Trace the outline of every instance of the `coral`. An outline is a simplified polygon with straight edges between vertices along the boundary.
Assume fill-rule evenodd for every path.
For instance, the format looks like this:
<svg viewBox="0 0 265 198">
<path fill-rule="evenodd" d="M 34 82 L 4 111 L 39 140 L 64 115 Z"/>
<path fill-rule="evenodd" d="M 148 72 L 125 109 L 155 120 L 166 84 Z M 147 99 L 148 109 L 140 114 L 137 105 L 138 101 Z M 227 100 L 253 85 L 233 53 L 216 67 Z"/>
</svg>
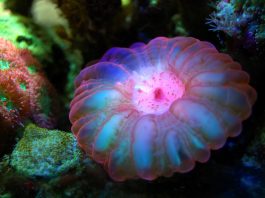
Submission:
<svg viewBox="0 0 265 198">
<path fill-rule="evenodd" d="M 38 127 L 30 123 L 24 130 L 24 136 L 19 141 L 13 151 L 10 155 L 5 155 L 0 161 L 0 197 L 10 194 L 10 197 L 18 197 L 22 194 L 28 197 L 32 197 L 33 193 L 37 197 L 81 197 L 80 194 L 88 192 L 90 196 L 93 189 L 99 185 L 103 185 L 107 178 L 105 173 L 100 166 L 85 156 L 84 156 L 82 151 L 78 148 L 76 140 L 72 134 L 72 133 L 56 130 L 49 130 Z M 82 191 L 86 188 L 85 192 Z"/>
<path fill-rule="evenodd" d="M 242 71 L 240 65 L 232 60 L 230 56 L 218 52 L 212 44 L 189 37 L 178 37 L 169 39 L 162 36 L 152 40 L 146 45 L 142 43 L 136 43 L 129 48 L 113 48 L 106 52 L 99 62 L 82 70 L 75 80 L 76 89 L 74 98 L 71 103 L 69 117 L 72 124 L 72 130 L 82 148 L 97 162 L 102 164 L 114 180 L 121 181 L 131 178 L 142 178 L 150 181 L 160 176 L 170 176 L 175 172 L 188 172 L 194 167 L 195 161 L 206 162 L 209 158 L 211 149 L 218 149 L 223 146 L 227 138 L 238 135 L 241 131 L 241 122 L 250 115 L 251 107 L 256 99 L 256 91 L 248 85 L 249 79 L 248 74 Z"/>
<path fill-rule="evenodd" d="M 34 0 L 33 3 L 31 10 L 33 16 L 33 20 L 34 20 L 36 24 L 41 25 L 39 26 L 50 27 L 61 26 L 67 29 L 68 27 L 68 21 L 64 18 L 62 13 L 60 9 L 58 9 L 58 8 L 55 3 L 54 3 L 50 0 Z M 47 16 L 47 11 L 50 14 L 48 15 Z"/>
<path fill-rule="evenodd" d="M 245 44 L 243 44 L 246 48 L 255 46 L 258 43 L 265 41 L 264 29 L 265 21 L 265 2 L 261 0 L 248 0 L 244 1 L 240 0 L 233 0 L 229 1 L 225 0 L 221 0 L 216 3 L 215 8 L 216 6 L 216 11 L 211 14 L 209 19 L 207 23 L 211 26 L 210 30 L 215 31 L 221 31 L 225 32 L 229 36 L 240 40 Z"/>
<path fill-rule="evenodd" d="M 75 77 L 79 72 L 83 63 L 83 59 L 81 51 L 75 45 L 72 41 L 72 30 L 70 30 L 68 21 L 65 17 L 58 5 L 53 1 L 38 0 L 34 0 L 31 8 L 31 12 L 33 17 L 34 22 L 41 27 L 46 34 L 61 51 L 62 55 L 65 60 L 61 60 L 62 62 L 66 60 L 68 65 L 67 70 L 67 75 L 63 75 L 62 71 L 66 69 L 59 69 L 58 72 L 61 78 L 66 76 L 62 83 L 64 87 L 65 91 L 64 96 L 65 94 L 64 102 L 66 107 L 68 107 L 69 103 L 73 96 L 74 88 L 73 82 Z M 63 63 L 63 67 L 65 67 L 65 63 Z M 50 14 L 47 17 L 47 12 Z M 52 72 L 54 74 L 54 67 Z M 57 61 L 60 63 L 60 61 L 56 60 Z"/>
<path fill-rule="evenodd" d="M 17 144 L 14 150 L 11 155 L 11 166 L 15 168 L 19 172 L 24 174 L 29 177 L 39 176 L 46 177 L 53 177 L 63 173 L 74 167 L 78 166 L 80 162 L 81 152 L 78 147 L 75 139 L 71 133 L 67 133 L 62 131 L 54 130 L 49 130 L 42 128 L 40 128 L 30 123 L 25 129 L 23 137 Z"/>
<path fill-rule="evenodd" d="M 29 51 L 18 49 L 10 42 L 0 38 L 0 119 L 0 126 L 3 127 L 22 125 L 23 121 L 30 118 L 41 126 L 49 127 L 53 127 L 56 121 L 54 115 L 57 109 L 56 94 L 51 84 L 50 84 L 41 70 L 40 64 L 32 57 Z"/>
<path fill-rule="evenodd" d="M 12 42 L 16 47 L 30 50 L 33 56 L 37 58 L 44 66 L 48 75 L 51 80 L 56 79 L 57 82 L 60 78 L 60 83 L 55 83 L 56 88 L 63 90 L 63 86 L 66 93 L 62 93 L 65 95 L 64 103 L 68 108 L 70 99 L 72 99 L 74 90 L 73 82 L 75 77 L 79 72 L 83 63 L 83 59 L 82 54 L 78 48 L 72 43 L 72 33 L 68 26 L 68 21 L 63 16 L 57 5 L 50 1 L 35 0 L 31 8 L 32 20 L 23 16 L 12 13 L 10 10 L 4 9 L 3 5 L 0 1 L 0 37 L 1 37 Z M 18 6 L 24 2 L 20 2 L 9 1 L 5 2 L 5 6 L 8 2 L 8 7 Z M 48 11 L 50 15 L 46 15 Z M 29 2 L 25 3 L 29 5 Z M 52 55 L 56 53 L 56 56 Z"/>
<path fill-rule="evenodd" d="M 28 19 L 22 16 L 16 15 L 7 10 L 4 9 L 3 3 L 0 2 L 0 37 L 10 41 L 18 48 L 25 48 L 31 51 L 31 53 L 41 61 L 45 60 L 46 61 L 51 62 L 50 58 L 52 49 L 52 45 L 49 39 L 44 35 L 42 31 L 37 29 L 35 25 Z"/>
<path fill-rule="evenodd" d="M 119 0 L 105 0 L 99 1 L 93 0 L 89 1 L 83 0 L 77 1 L 67 0 L 57 1 L 58 7 L 62 10 L 64 15 L 68 19 L 70 27 L 73 33 L 76 43 L 82 48 L 85 55 L 89 57 L 85 58 L 90 60 L 98 58 L 98 53 L 103 53 L 105 49 L 109 48 L 111 43 L 115 43 L 124 46 L 136 39 L 143 41 L 147 41 L 158 35 L 163 35 L 174 36 L 179 33 L 185 32 L 183 26 L 180 15 L 174 18 L 174 15 L 178 14 L 178 4 L 175 0 L 159 1 L 155 0 L 149 1 Z M 158 20 L 163 22 L 161 23 L 157 23 Z M 134 28 L 137 24 L 138 28 Z"/>
</svg>

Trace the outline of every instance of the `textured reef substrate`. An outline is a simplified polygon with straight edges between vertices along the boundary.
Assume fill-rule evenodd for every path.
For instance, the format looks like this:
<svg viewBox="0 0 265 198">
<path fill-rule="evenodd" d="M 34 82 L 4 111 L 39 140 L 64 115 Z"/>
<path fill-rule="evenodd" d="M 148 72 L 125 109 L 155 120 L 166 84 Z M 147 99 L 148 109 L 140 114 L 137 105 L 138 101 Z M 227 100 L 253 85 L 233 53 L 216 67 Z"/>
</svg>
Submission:
<svg viewBox="0 0 265 198">
<path fill-rule="evenodd" d="M 265 60 L 265 2 L 261 0 L 233 0 L 229 1 L 223 0 L 212 1 L 208 0 L 197 1 L 191 0 L 146 0 L 142 1 L 134 0 L 75 0 L 0 0 L 0 38 L 12 43 L 16 53 L 26 49 L 41 65 L 38 71 L 32 70 L 32 65 L 24 64 L 28 71 L 23 75 L 23 79 L 27 79 L 32 73 L 42 71 L 49 82 L 55 89 L 56 97 L 45 97 L 37 102 L 49 107 L 51 100 L 55 100 L 57 110 L 52 114 L 45 114 L 45 109 L 31 109 L 26 112 L 38 112 L 38 116 L 44 120 L 54 118 L 51 129 L 44 128 L 30 113 L 25 113 L 22 120 L 9 125 L 1 114 L 0 137 L 0 197 L 49 197 L 195 197 L 261 197 L 265 197 L 265 94 L 264 90 Z M 135 42 L 147 42 L 158 36 L 170 37 L 183 36 L 189 36 L 210 42 L 220 51 L 228 54 L 242 65 L 242 69 L 250 75 L 250 84 L 257 91 L 258 97 L 249 119 L 243 122 L 243 131 L 238 137 L 228 140 L 222 149 L 213 152 L 209 162 L 202 164 L 198 164 L 191 172 L 183 174 L 176 173 L 170 178 L 160 177 L 154 181 L 136 180 L 130 180 L 122 182 L 115 182 L 109 177 L 101 166 L 91 160 L 78 145 L 76 140 L 71 132 L 71 125 L 68 118 L 69 110 L 69 104 L 74 95 L 74 79 L 85 65 L 93 65 L 110 48 L 117 46 L 128 47 Z M 11 110 L 12 106 L 5 94 L 10 90 L 7 84 L 1 83 L 0 88 L 0 109 Z M 0 53 L 0 72 L 4 72 L 7 68 L 15 66 L 18 62 L 10 62 Z M 30 98 L 26 93 L 27 87 L 25 83 L 14 80 L 19 93 L 23 93 L 26 98 Z M 29 58 L 28 53 L 20 54 L 25 59 Z M 14 90 L 8 95 L 15 95 Z M 28 82 L 34 82 L 31 78 Z M 3 47 L 0 52 L 4 52 Z"/>
</svg>

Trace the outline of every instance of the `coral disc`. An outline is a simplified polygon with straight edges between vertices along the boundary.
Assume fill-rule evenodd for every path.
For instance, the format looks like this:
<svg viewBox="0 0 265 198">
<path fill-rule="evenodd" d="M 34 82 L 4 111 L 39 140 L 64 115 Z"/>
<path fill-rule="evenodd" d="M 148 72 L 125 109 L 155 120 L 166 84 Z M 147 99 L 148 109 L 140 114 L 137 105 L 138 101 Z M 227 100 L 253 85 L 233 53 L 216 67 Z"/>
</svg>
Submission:
<svg viewBox="0 0 265 198">
<path fill-rule="evenodd" d="M 250 115 L 252 106 L 256 99 L 256 92 L 249 84 L 249 77 L 247 73 L 241 70 L 241 66 L 229 56 L 218 52 L 212 44 L 189 37 L 181 37 L 171 38 L 158 37 L 147 44 L 137 43 L 128 48 L 113 48 L 106 52 L 99 62 L 82 70 L 75 81 L 76 90 L 74 98 L 71 103 L 70 118 L 72 125 L 72 130 L 80 145 L 94 160 L 103 165 L 113 180 L 120 181 L 133 178 L 140 178 L 148 180 L 152 180 L 160 176 L 170 176 L 175 172 L 189 172 L 194 166 L 196 161 L 205 163 L 209 158 L 211 149 L 218 149 L 223 146 L 227 138 L 238 135 L 241 131 L 242 122 Z"/>
</svg>

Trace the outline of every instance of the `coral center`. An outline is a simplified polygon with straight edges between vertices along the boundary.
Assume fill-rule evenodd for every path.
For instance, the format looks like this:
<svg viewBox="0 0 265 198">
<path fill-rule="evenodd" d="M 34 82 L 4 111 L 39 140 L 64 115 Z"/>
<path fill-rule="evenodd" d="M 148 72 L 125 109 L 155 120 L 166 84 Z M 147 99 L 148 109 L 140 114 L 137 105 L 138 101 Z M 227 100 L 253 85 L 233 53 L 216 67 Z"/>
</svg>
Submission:
<svg viewBox="0 0 265 198">
<path fill-rule="evenodd" d="M 158 101 L 159 100 L 163 99 L 163 92 L 161 88 L 156 88 L 154 91 L 154 99 Z"/>
<path fill-rule="evenodd" d="M 139 76 L 135 79 L 135 83 L 133 93 L 133 102 L 137 110 L 145 114 L 151 114 L 149 113 L 157 114 L 161 114 L 168 110 L 171 104 L 176 100 L 182 96 L 185 90 L 185 87 L 181 80 L 172 72 L 160 72 L 149 76 L 145 76 L 139 77 Z"/>
</svg>

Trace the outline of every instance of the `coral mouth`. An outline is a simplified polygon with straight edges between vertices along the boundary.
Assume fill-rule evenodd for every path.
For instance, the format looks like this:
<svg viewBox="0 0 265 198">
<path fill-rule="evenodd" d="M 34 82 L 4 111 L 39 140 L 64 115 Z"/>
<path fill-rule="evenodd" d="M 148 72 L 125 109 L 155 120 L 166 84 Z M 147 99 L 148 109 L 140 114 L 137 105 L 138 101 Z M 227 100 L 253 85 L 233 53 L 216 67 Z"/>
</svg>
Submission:
<svg viewBox="0 0 265 198">
<path fill-rule="evenodd" d="M 154 91 L 154 100 L 157 101 L 163 100 L 164 96 L 163 90 L 160 88 L 156 88 Z"/>
<path fill-rule="evenodd" d="M 148 76 L 142 76 L 138 75 L 134 80 L 135 82 L 133 93 L 133 103 L 136 109 L 143 114 L 161 114 L 167 111 L 170 107 L 173 102 L 184 95 L 185 87 L 181 80 L 178 78 L 176 74 L 172 72 L 166 71 L 167 72 L 154 73 Z"/>
</svg>

